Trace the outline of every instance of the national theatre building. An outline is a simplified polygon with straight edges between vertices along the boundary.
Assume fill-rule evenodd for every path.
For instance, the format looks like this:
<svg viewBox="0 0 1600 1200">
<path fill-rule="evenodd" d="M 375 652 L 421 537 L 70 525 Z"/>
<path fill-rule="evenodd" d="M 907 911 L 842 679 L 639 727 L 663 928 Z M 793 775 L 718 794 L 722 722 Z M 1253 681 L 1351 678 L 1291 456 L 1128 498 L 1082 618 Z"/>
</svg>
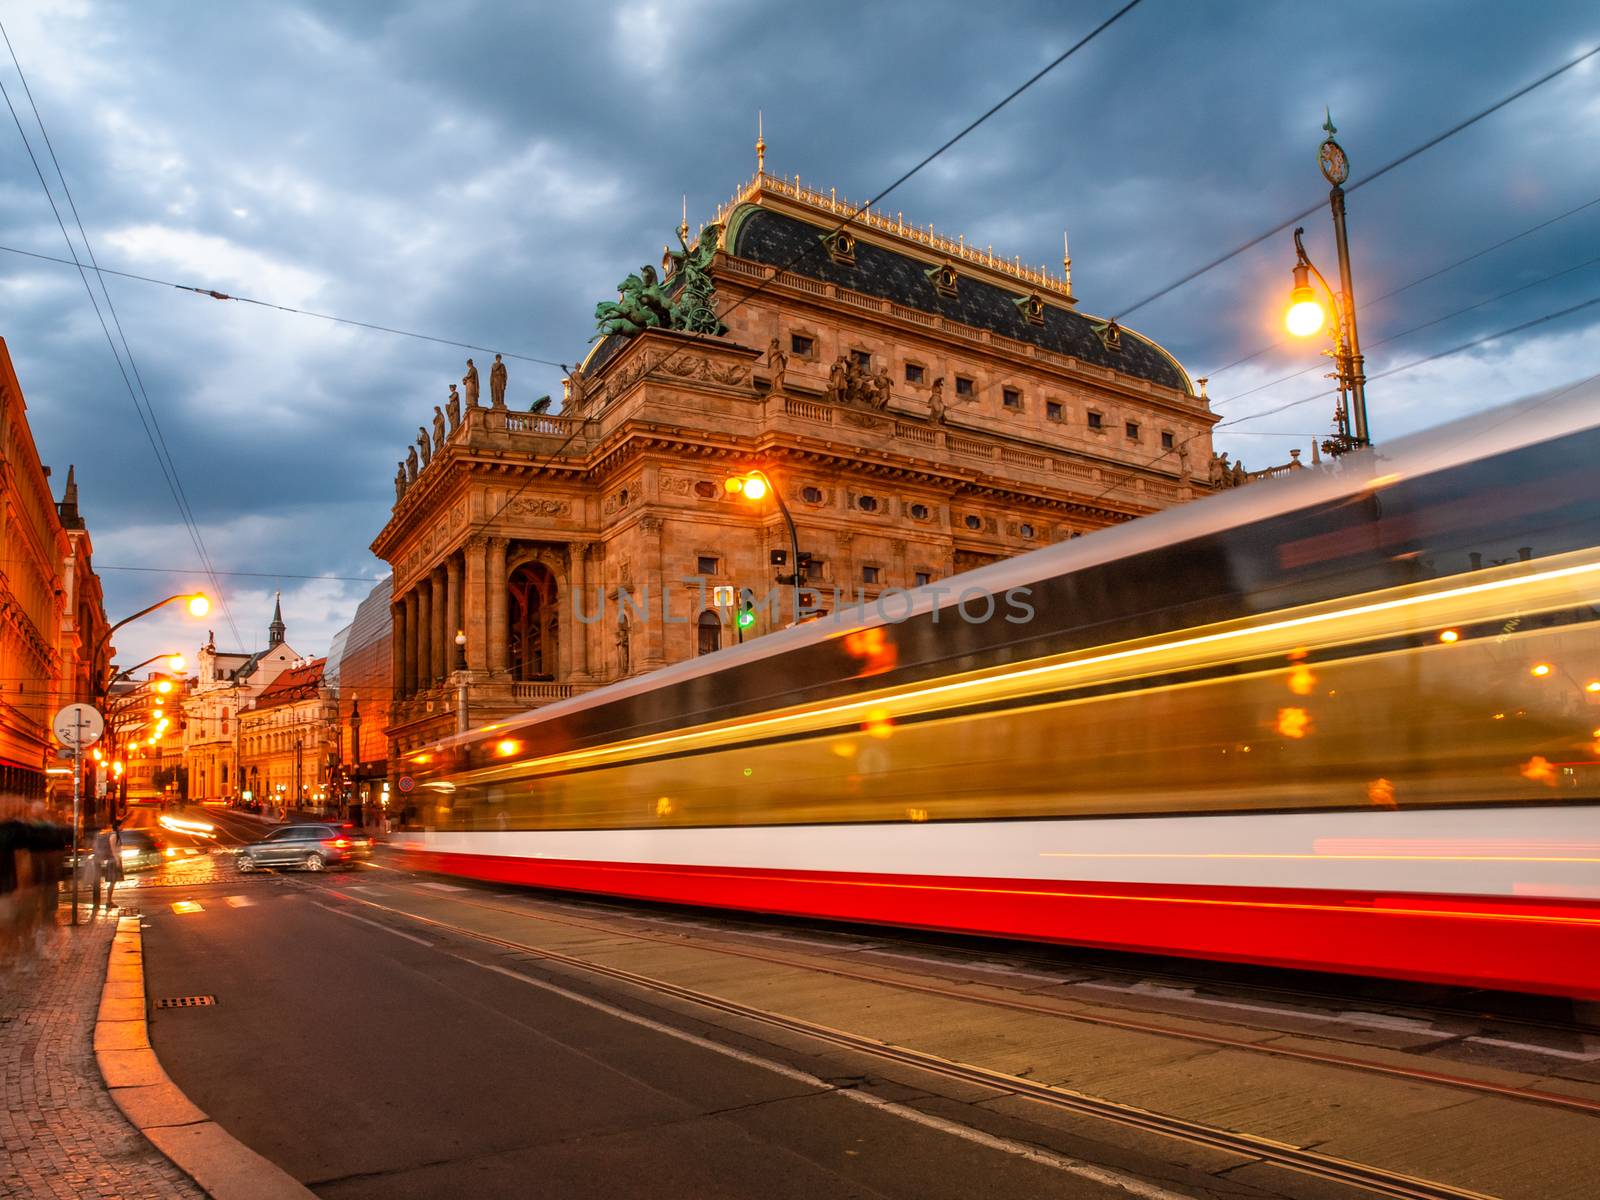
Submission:
<svg viewBox="0 0 1600 1200">
<path fill-rule="evenodd" d="M 397 470 L 395 509 L 371 549 L 392 566 L 394 701 L 388 727 L 396 755 L 459 728 L 483 723 L 729 644 L 737 634 L 713 589 L 732 585 L 766 598 L 779 575 L 797 571 L 787 524 L 774 501 L 729 491 L 729 477 L 760 469 L 779 492 L 796 525 L 804 608 L 816 612 L 918 586 L 1206 494 L 1215 483 L 1209 430 L 1216 419 L 1177 361 L 1148 337 L 1079 311 L 1066 256 L 1061 274 L 1025 266 L 884 214 L 860 214 L 838 198 L 759 171 L 694 239 L 628 278 L 596 313 L 602 335 L 570 378 L 558 413 L 507 404 L 505 367 L 490 365 L 487 404 L 474 365 Z M 761 607 L 748 638 L 790 623 L 793 609 Z"/>
</svg>

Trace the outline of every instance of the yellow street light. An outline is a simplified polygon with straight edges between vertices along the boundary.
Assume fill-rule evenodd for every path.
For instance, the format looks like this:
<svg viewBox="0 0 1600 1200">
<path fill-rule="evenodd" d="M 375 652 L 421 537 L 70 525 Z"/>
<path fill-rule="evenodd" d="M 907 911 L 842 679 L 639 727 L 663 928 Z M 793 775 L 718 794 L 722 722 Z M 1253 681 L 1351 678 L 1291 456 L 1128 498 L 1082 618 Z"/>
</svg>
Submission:
<svg viewBox="0 0 1600 1200">
<path fill-rule="evenodd" d="M 210 600 L 203 594 L 195 594 L 187 599 L 187 606 L 191 615 L 197 617 L 205 617 L 210 610 Z"/>
<path fill-rule="evenodd" d="M 186 668 L 186 661 L 183 655 L 179 654 L 175 654 L 169 657 L 168 663 L 169 669 L 175 673 L 181 673 Z"/>
<path fill-rule="evenodd" d="M 797 528 L 782 494 L 761 469 L 752 469 L 740 475 L 729 477 L 725 484 L 726 491 L 733 495 L 742 495 L 747 499 L 758 502 L 770 493 L 775 501 L 789 533 L 792 558 L 791 567 L 792 572 L 793 624 L 801 620 L 801 570 Z"/>
<path fill-rule="evenodd" d="M 1533 676 L 1541 678 L 1545 677 L 1551 674 L 1552 668 L 1550 664 L 1541 662 L 1534 665 L 1530 668 L 1530 672 Z"/>
<path fill-rule="evenodd" d="M 726 490 L 732 494 L 741 494 L 752 501 L 759 501 L 765 497 L 769 489 L 767 480 L 760 474 L 753 472 L 745 475 L 730 477 L 726 482 Z"/>
<path fill-rule="evenodd" d="M 1309 266 L 1301 262 L 1293 268 L 1294 283 L 1290 295 L 1285 321 L 1290 333 L 1298 337 L 1309 337 L 1321 332 L 1327 325 L 1326 313 L 1308 282 Z"/>
<path fill-rule="evenodd" d="M 1600 680 L 1591 680 L 1584 685 L 1584 690 L 1590 694 L 1600 693 Z"/>
<path fill-rule="evenodd" d="M 165 695 L 172 691 L 172 682 L 165 680 L 159 680 L 154 685 L 155 691 L 160 694 Z"/>
</svg>

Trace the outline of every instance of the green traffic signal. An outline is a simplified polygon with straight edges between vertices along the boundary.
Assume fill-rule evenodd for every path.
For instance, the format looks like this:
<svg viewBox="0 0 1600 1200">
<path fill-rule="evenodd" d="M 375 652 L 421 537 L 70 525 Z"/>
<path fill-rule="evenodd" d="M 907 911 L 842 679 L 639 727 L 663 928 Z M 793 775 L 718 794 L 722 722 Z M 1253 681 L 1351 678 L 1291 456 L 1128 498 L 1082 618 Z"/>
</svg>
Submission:
<svg viewBox="0 0 1600 1200">
<path fill-rule="evenodd" d="M 748 628 L 754 624 L 755 620 L 755 614 L 753 609 L 746 608 L 741 610 L 737 618 L 737 624 L 740 629 Z"/>
</svg>

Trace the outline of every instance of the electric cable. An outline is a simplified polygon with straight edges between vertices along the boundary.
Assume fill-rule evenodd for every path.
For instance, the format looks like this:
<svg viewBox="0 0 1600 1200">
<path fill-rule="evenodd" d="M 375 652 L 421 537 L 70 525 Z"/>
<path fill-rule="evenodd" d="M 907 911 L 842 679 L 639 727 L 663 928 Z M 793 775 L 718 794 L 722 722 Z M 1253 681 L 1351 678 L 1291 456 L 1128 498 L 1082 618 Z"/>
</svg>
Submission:
<svg viewBox="0 0 1600 1200">
<path fill-rule="evenodd" d="M 1600 46 L 1595 46 L 1401 155 L 1344 189 L 1347 194 L 1375 181 L 1390 172 L 1600 53 Z M 1128 316 L 1236 257 L 1322 208 L 1324 201 L 1319 201 L 1231 250 L 1159 289 L 1118 313 L 1112 320 L 1120 323 Z"/>
</svg>

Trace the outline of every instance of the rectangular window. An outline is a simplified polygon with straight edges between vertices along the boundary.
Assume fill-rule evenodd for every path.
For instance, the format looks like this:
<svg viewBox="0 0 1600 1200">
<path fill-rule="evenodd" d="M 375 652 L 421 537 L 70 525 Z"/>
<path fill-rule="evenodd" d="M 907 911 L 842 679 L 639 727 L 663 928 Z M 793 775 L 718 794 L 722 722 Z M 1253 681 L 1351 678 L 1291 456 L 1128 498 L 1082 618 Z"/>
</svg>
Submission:
<svg viewBox="0 0 1600 1200">
<path fill-rule="evenodd" d="M 1102 414 L 1093 411 L 1087 412 L 1087 425 L 1090 430 L 1099 430 L 1103 428 L 1103 419 Z"/>
<path fill-rule="evenodd" d="M 1134 422 L 1125 422 L 1125 432 L 1127 439 L 1136 441 L 1140 439 L 1140 427 L 1138 423 Z"/>
<path fill-rule="evenodd" d="M 974 394 L 975 386 L 974 382 L 971 378 L 960 376 L 955 376 L 955 394 L 958 396 L 970 396 Z"/>
<path fill-rule="evenodd" d="M 865 566 L 863 569 L 863 582 L 867 584 L 879 584 L 881 576 L 881 568 L 877 566 Z"/>
<path fill-rule="evenodd" d="M 908 363 L 905 367 L 905 377 L 907 382 L 917 384 L 924 382 L 926 371 L 925 367 L 915 364 Z"/>
<path fill-rule="evenodd" d="M 920 571 L 915 573 L 915 586 L 920 587 L 928 586 L 931 582 L 932 577 L 930 572 Z"/>
<path fill-rule="evenodd" d="M 1057 401 L 1047 401 L 1046 410 L 1047 419 L 1058 422 L 1063 420 L 1063 414 L 1064 412 L 1062 403 Z"/>
<path fill-rule="evenodd" d="M 1175 443 L 1174 433 L 1168 431 L 1163 431 L 1161 435 L 1161 446 L 1163 450 L 1170 450 L 1174 449 Z"/>
<path fill-rule="evenodd" d="M 808 336 L 797 334 L 791 334 L 791 353 L 804 357 L 810 356 L 814 349 L 814 339 Z"/>
<path fill-rule="evenodd" d="M 804 578 L 808 581 L 820 581 L 823 577 L 823 562 L 813 559 L 809 559 L 804 562 Z"/>
<path fill-rule="evenodd" d="M 1022 406 L 1022 397 L 1019 390 L 1005 387 L 1002 392 L 1003 406 L 1008 409 L 1019 410 Z"/>
<path fill-rule="evenodd" d="M 849 353 L 851 358 L 857 366 L 864 370 L 871 371 L 872 361 L 870 352 L 858 350 L 854 350 Z"/>
<path fill-rule="evenodd" d="M 720 561 L 718 557 L 701 555 L 697 559 L 697 573 L 703 576 L 713 576 L 719 573 Z"/>
</svg>

